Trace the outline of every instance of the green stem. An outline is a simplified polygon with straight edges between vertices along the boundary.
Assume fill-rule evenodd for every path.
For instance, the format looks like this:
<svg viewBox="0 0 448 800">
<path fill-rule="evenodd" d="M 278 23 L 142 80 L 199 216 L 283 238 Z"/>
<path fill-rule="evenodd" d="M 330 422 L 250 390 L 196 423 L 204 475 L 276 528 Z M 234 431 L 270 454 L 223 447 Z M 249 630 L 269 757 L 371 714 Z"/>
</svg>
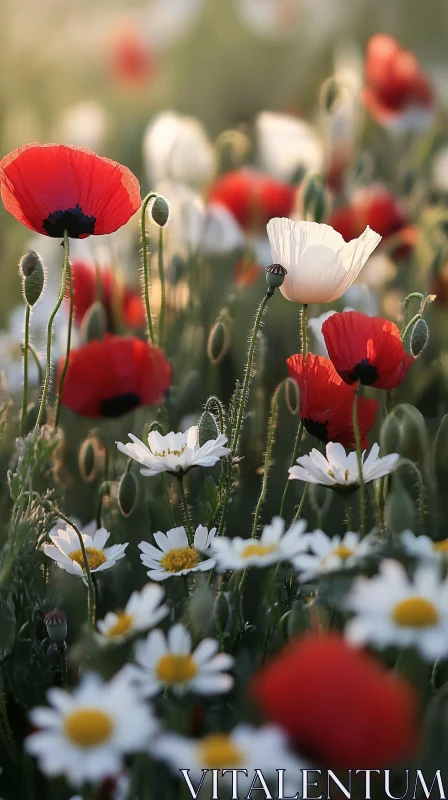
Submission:
<svg viewBox="0 0 448 800">
<path fill-rule="evenodd" d="M 353 530 L 352 525 L 352 516 L 351 511 L 350 500 L 347 498 L 345 501 L 346 524 L 346 528 L 347 532 L 351 531 Z"/>
<path fill-rule="evenodd" d="M 353 428 L 355 440 L 360 486 L 360 500 L 361 522 L 361 536 L 364 536 L 366 532 L 366 509 L 365 486 L 363 475 L 362 455 L 360 433 L 359 433 L 357 409 L 360 384 L 359 383 L 354 393 L 353 406 Z"/>
<path fill-rule="evenodd" d="M 68 685 L 67 661 L 66 656 L 66 646 L 65 644 L 60 648 L 61 666 L 61 685 L 63 689 L 67 689 Z"/>
<path fill-rule="evenodd" d="M 63 392 L 63 388 L 69 363 L 71 344 L 71 338 L 74 307 L 74 293 L 72 272 L 69 259 L 69 241 L 67 232 L 65 230 L 64 235 L 64 259 L 66 272 L 68 277 L 70 302 L 69 303 L 69 313 L 67 335 L 67 339 L 66 354 L 63 368 L 60 377 L 56 401 L 54 424 L 54 431 L 58 427 L 60 414 L 61 404 Z"/>
<path fill-rule="evenodd" d="M 184 477 L 180 473 L 177 477 L 180 494 L 183 508 L 185 521 L 187 529 L 189 544 L 192 545 L 194 540 L 194 536 L 192 524 L 184 485 Z"/>
<path fill-rule="evenodd" d="M 159 318 L 159 347 L 163 349 L 164 335 L 164 329 L 165 311 L 166 297 L 165 278 L 163 252 L 163 227 L 160 227 L 159 233 L 158 254 L 158 263 L 161 293 L 160 311 Z"/>
<path fill-rule="evenodd" d="M 280 391 L 285 381 L 282 381 L 276 388 L 272 396 L 270 414 L 268 424 L 268 428 L 266 445 L 262 485 L 254 516 L 253 528 L 252 533 L 252 537 L 256 536 L 260 511 L 265 499 L 267 488 L 270 464 L 278 416 L 278 403 Z"/>
<path fill-rule="evenodd" d="M 105 493 L 109 490 L 110 483 L 108 479 L 109 475 L 109 450 L 105 441 L 104 444 L 105 452 L 104 459 L 104 470 L 103 481 L 99 489 L 99 498 L 97 511 L 96 518 L 97 528 L 102 528 L 102 518 L 103 502 Z"/>
<path fill-rule="evenodd" d="M 6 743 L 11 755 L 14 761 L 18 759 L 18 753 L 14 737 L 9 721 L 6 705 L 2 691 L 0 689 L 0 715 L 5 734 Z"/>
<path fill-rule="evenodd" d="M 151 343 L 154 344 L 155 340 L 150 304 L 150 264 L 148 252 L 148 235 L 146 229 L 146 213 L 147 207 L 150 201 L 157 197 L 157 192 L 151 192 L 144 198 L 141 209 L 141 229 L 142 249 L 144 284 L 144 292 L 148 331 Z"/>
<path fill-rule="evenodd" d="M 418 500 L 419 510 L 419 524 L 420 534 L 424 534 L 425 520 L 425 488 L 422 475 L 419 469 L 415 463 L 409 459 L 405 458 L 400 458 L 397 466 L 397 470 L 402 466 L 406 466 L 412 469 L 417 479 L 419 490 L 419 496 Z"/>
<path fill-rule="evenodd" d="M 385 491 L 386 487 L 387 477 L 382 477 L 379 482 L 378 493 L 378 512 L 380 531 L 381 534 L 384 535 L 386 531 L 385 516 Z"/>
<path fill-rule="evenodd" d="M 26 303 L 25 320 L 24 338 L 23 353 L 23 379 L 24 383 L 23 388 L 22 414 L 21 421 L 21 436 L 24 437 L 26 432 L 26 421 L 28 401 L 28 365 L 29 343 L 30 318 L 31 314 L 31 307 Z"/>
<path fill-rule="evenodd" d="M 32 357 L 35 363 L 38 373 L 38 385 L 42 386 L 44 375 L 42 365 L 36 351 L 30 342 L 28 344 L 28 350 Z"/>
<path fill-rule="evenodd" d="M 407 324 L 402 331 L 401 334 L 402 341 L 404 341 L 406 336 L 408 332 L 415 322 L 416 322 L 422 317 L 421 312 L 417 312 Z"/>
<path fill-rule="evenodd" d="M 293 523 L 297 521 L 300 518 L 303 507 L 307 496 L 309 485 L 310 484 L 306 483 L 303 491 L 301 499 L 296 512 L 294 516 L 292 521 Z"/>
</svg>

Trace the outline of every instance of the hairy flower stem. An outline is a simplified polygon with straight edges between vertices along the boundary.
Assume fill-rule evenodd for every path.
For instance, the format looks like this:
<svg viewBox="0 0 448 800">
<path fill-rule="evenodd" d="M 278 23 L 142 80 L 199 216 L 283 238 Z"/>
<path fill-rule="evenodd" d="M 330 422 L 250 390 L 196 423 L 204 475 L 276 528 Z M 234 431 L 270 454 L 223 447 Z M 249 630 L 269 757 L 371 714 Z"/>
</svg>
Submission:
<svg viewBox="0 0 448 800">
<path fill-rule="evenodd" d="M 358 424 L 358 417 L 357 413 L 358 407 L 358 399 L 360 387 L 359 382 L 354 394 L 353 405 L 353 428 L 355 440 L 360 486 L 360 502 L 361 524 L 361 536 L 364 536 L 366 532 L 366 506 L 365 485 L 363 475 L 362 455 L 361 446 L 361 442 Z"/>
<path fill-rule="evenodd" d="M 309 487 L 309 483 L 306 483 L 303 491 L 301 499 L 293 518 L 292 522 L 294 523 L 300 518 L 307 495 Z"/>
<path fill-rule="evenodd" d="M 67 335 L 66 355 L 59 382 L 58 391 L 56 400 L 54 424 L 54 430 L 57 429 L 59 421 L 63 389 L 69 363 L 71 344 L 71 338 L 73 318 L 74 308 L 74 295 L 73 278 L 69 258 L 69 241 L 67 232 L 64 232 L 64 261 L 66 261 L 66 269 L 69 286 L 69 313 Z"/>
<path fill-rule="evenodd" d="M 29 341 L 28 344 L 28 350 L 32 357 L 37 369 L 38 375 L 38 385 L 42 385 L 44 377 L 44 373 L 43 370 L 42 365 L 35 349 Z"/>
<path fill-rule="evenodd" d="M 21 428 L 21 436 L 24 437 L 26 432 L 26 421 L 28 401 L 28 365 L 29 341 L 31 307 L 27 302 L 26 307 L 24 329 L 23 360 L 23 396 L 22 405 Z"/>
<path fill-rule="evenodd" d="M 276 388 L 272 396 L 270 414 L 268 424 L 268 428 L 264 464 L 263 477 L 261 491 L 255 511 L 252 533 L 252 537 L 256 536 L 260 511 L 265 499 L 267 489 L 269 469 L 278 417 L 278 403 L 280 392 L 284 382 L 281 382 Z"/>
<path fill-rule="evenodd" d="M 64 245 L 64 256 L 60 291 L 55 305 L 51 313 L 48 321 L 47 330 L 46 359 L 46 364 L 44 384 L 42 394 L 39 410 L 35 426 L 35 430 L 41 425 L 46 404 L 49 389 L 51 369 L 51 346 L 53 322 L 64 298 L 67 277 L 68 259 L 68 243 L 66 248 Z M 68 236 L 66 231 L 64 231 L 64 244 Z"/>
<path fill-rule="evenodd" d="M 102 524 L 102 517 L 104 497 L 105 493 L 109 493 L 109 488 L 110 484 L 109 479 L 109 449 L 106 443 L 104 443 L 104 468 L 103 481 L 99 489 L 99 497 L 96 518 L 97 528 L 101 528 Z"/>
<path fill-rule="evenodd" d="M 347 532 L 352 531 L 352 516 L 351 511 L 350 500 L 346 498 L 345 503 L 345 512 L 346 520 L 345 518 Z"/>
<path fill-rule="evenodd" d="M 68 686 L 68 673 L 67 668 L 66 647 L 65 643 L 60 647 L 61 669 L 61 685 L 63 689 L 67 690 Z"/>
<path fill-rule="evenodd" d="M 158 331 L 158 337 L 159 347 L 163 349 L 164 339 L 164 326 L 165 316 L 166 294 L 165 281 L 163 239 L 163 227 L 160 227 L 159 233 L 158 252 L 158 264 L 161 292 L 161 297 L 159 318 Z"/>
<path fill-rule="evenodd" d="M 192 545 L 194 540 L 194 536 L 192 524 L 190 516 L 186 494 L 185 492 L 184 479 L 183 475 L 177 475 L 179 490 L 183 507 L 184 517 L 187 529 L 188 539 L 190 545 Z"/>
<path fill-rule="evenodd" d="M 144 294 L 148 331 L 151 344 L 154 344 L 155 340 L 150 304 L 150 265 L 148 253 L 148 236 L 146 228 L 146 212 L 149 202 L 157 197 L 157 192 L 151 192 L 144 198 L 141 209 L 141 229 L 142 251 L 144 286 Z"/>
</svg>

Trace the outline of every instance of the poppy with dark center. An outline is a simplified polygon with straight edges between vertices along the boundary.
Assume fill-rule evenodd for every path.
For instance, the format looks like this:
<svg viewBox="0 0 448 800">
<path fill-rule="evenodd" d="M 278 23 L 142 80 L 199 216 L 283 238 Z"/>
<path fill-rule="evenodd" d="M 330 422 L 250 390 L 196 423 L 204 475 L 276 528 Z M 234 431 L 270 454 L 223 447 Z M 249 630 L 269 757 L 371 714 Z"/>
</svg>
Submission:
<svg viewBox="0 0 448 800">
<path fill-rule="evenodd" d="M 301 753 L 317 763 L 332 767 L 365 769 L 388 767 L 415 754 L 419 744 L 419 703 L 417 694 L 409 684 L 395 674 L 387 671 L 380 661 L 348 644 L 338 633 L 309 633 L 286 647 L 251 681 L 251 694 L 269 721 L 281 726 Z"/>
<path fill-rule="evenodd" d="M 140 188 L 137 179 L 128 168 L 112 160 L 100 157 L 87 148 L 61 145 L 32 143 L 18 148 L 0 160 L 0 180 L 1 196 L 6 209 L 20 222 L 36 232 L 61 239 L 66 230 L 70 238 L 84 238 L 93 234 L 100 235 L 114 232 L 126 223 L 141 205 Z"/>
<path fill-rule="evenodd" d="M 410 366 L 415 360 L 404 348 L 399 329 L 393 322 L 380 317 L 371 317 L 356 311 L 333 314 L 323 323 L 322 331 L 330 358 L 339 376 L 348 384 L 358 383 L 388 390 L 396 387 L 404 380 Z"/>
<path fill-rule="evenodd" d="M 244 230 L 259 230 L 265 227 L 272 217 L 289 217 L 295 205 L 296 188 L 249 167 L 227 173 L 218 179 L 210 190 L 209 201 L 225 206 L 231 213 Z"/>
<path fill-rule="evenodd" d="M 111 269 L 105 267 L 99 271 L 99 287 L 97 287 L 97 277 L 96 272 L 92 265 L 80 260 L 74 260 L 71 265 L 73 280 L 74 304 L 74 321 L 80 325 L 85 315 L 96 299 L 100 299 L 104 306 L 107 318 L 108 330 L 113 333 L 116 328 L 116 315 L 129 327 L 135 328 L 142 327 L 145 323 L 145 309 L 143 301 L 139 292 L 129 287 L 120 285 Z"/>
<path fill-rule="evenodd" d="M 118 417 L 140 406 L 158 405 L 163 399 L 170 387 L 172 369 L 163 351 L 136 337 L 121 337 L 107 334 L 104 339 L 90 342 L 71 352 L 62 395 L 62 405 L 82 416 L 92 418 L 111 418 Z M 57 375 L 57 389 L 64 364 L 65 358 L 61 358 L 58 364 Z"/>
<path fill-rule="evenodd" d="M 287 359 L 288 374 L 297 382 L 299 389 L 299 413 L 306 431 L 323 443 L 334 442 L 339 443 L 348 448 L 354 448 L 355 442 L 352 420 L 355 387 L 348 386 L 340 377 L 329 359 L 312 354 L 307 355 L 304 364 L 302 354 L 296 354 Z M 374 399 L 360 397 L 358 401 L 358 421 L 362 449 L 368 448 L 367 435 L 375 420 L 378 404 Z"/>
</svg>

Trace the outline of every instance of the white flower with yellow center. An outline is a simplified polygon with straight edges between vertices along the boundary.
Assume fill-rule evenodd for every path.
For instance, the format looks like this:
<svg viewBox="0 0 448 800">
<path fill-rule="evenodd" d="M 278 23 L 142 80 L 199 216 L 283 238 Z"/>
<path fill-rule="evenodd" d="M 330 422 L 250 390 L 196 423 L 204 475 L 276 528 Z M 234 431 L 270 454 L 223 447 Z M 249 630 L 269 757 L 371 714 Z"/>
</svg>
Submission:
<svg viewBox="0 0 448 800">
<path fill-rule="evenodd" d="M 361 540 L 359 534 L 352 532 L 347 532 L 342 538 L 338 535 L 331 538 L 320 530 L 316 530 L 306 536 L 308 547 L 313 553 L 300 553 L 292 559 L 293 566 L 300 574 L 300 581 L 307 581 L 326 573 L 354 567 L 365 556 L 372 552 L 373 546 L 371 537 L 366 537 Z"/>
<path fill-rule="evenodd" d="M 302 520 L 297 521 L 285 533 L 285 521 L 279 517 L 274 517 L 270 525 L 264 526 L 260 538 L 254 538 L 244 539 L 240 537 L 235 537 L 231 539 L 227 537 L 216 537 L 211 545 L 219 571 L 232 570 L 243 570 L 249 567 L 254 566 L 263 568 L 282 561 L 291 560 L 294 555 L 307 548 L 307 540 L 304 534 L 306 527 L 306 522 Z"/>
<path fill-rule="evenodd" d="M 33 709 L 30 715 L 31 723 L 39 729 L 24 741 L 27 752 L 38 758 L 40 770 L 52 778 L 63 774 L 71 785 L 78 786 L 88 782 L 96 783 L 108 776 L 117 774 L 123 766 L 123 759 L 126 754 L 144 750 L 147 746 L 148 738 L 157 732 L 157 722 L 123 674 L 118 675 L 107 684 L 98 676 L 88 673 L 72 694 L 58 688 L 49 689 L 47 696 L 51 707 L 40 707 Z"/>
<path fill-rule="evenodd" d="M 135 649 L 135 657 L 136 665 L 129 665 L 125 669 L 138 690 L 146 697 L 152 697 L 166 688 L 172 690 L 175 694 L 182 695 L 189 691 L 199 694 L 208 695 L 225 693 L 232 688 L 235 679 L 225 671 L 232 667 L 233 659 L 229 654 L 219 653 L 219 645 L 216 640 L 209 638 L 203 639 L 193 651 L 190 632 L 180 623 L 171 627 L 167 635 L 159 629 L 150 632 L 146 640 L 137 642 Z"/>
<path fill-rule="evenodd" d="M 84 567 L 84 558 L 77 533 L 71 526 L 58 524 L 49 535 L 52 545 L 44 544 L 42 548 L 45 554 L 54 560 L 61 569 L 80 577 L 86 582 L 86 575 Z M 111 534 L 104 528 L 97 529 L 95 521 L 91 521 L 81 532 L 89 567 L 91 573 L 99 572 L 114 566 L 118 560 L 124 557 L 128 543 L 104 547 Z"/>
<path fill-rule="evenodd" d="M 297 459 L 297 466 L 289 468 L 289 480 L 294 479 L 338 489 L 345 488 L 355 488 L 359 486 L 359 471 L 356 451 L 352 451 L 347 456 L 343 446 L 339 443 L 329 442 L 326 446 L 326 458 L 317 449 L 313 449 L 310 454 Z M 378 479 L 393 472 L 399 462 L 399 454 L 395 453 L 379 458 L 379 444 L 374 444 L 366 458 L 367 451 L 362 452 L 362 460 L 363 464 L 362 473 L 364 483 Z"/>
<path fill-rule="evenodd" d="M 242 772 L 238 774 L 238 797 L 245 797 L 250 788 L 255 776 L 255 770 L 260 770 L 268 785 L 271 779 L 274 788 L 278 788 L 278 770 L 283 768 L 284 790 L 281 797 L 294 797 L 301 782 L 301 771 L 306 765 L 298 760 L 289 749 L 285 734 L 277 727 L 268 725 L 258 728 L 243 723 L 238 725 L 229 733 L 211 733 L 199 740 L 189 739 L 174 733 L 162 734 L 151 748 L 151 754 L 167 763 L 177 776 L 180 769 L 187 769 L 190 779 L 195 786 L 202 776 L 202 769 L 230 770 L 235 769 L 247 770 L 246 775 Z M 227 792 L 223 796 L 230 797 L 231 775 L 219 776 L 219 786 L 226 784 Z M 255 786 L 261 788 L 259 779 Z M 206 796 L 212 796 L 210 792 Z"/>
<path fill-rule="evenodd" d="M 140 557 L 143 564 L 149 568 L 148 577 L 156 581 L 162 581 L 174 576 L 184 575 L 194 571 L 207 571 L 215 567 L 215 560 L 211 557 L 203 559 L 202 554 L 212 556 L 211 548 L 216 531 L 215 527 L 209 531 L 201 525 L 196 528 L 193 545 L 189 544 L 187 534 L 184 527 L 180 527 L 169 530 L 166 534 L 159 531 L 153 534 L 158 548 L 147 542 L 141 542 L 138 547 L 142 552 Z"/>
<path fill-rule="evenodd" d="M 400 535 L 401 542 L 406 554 L 425 560 L 427 559 L 439 561 L 448 558 L 448 539 L 434 541 L 427 536 L 423 535 L 417 536 L 412 532 L 408 530 L 402 532 Z"/>
<path fill-rule="evenodd" d="M 346 243 L 342 236 L 330 226 L 308 221 L 295 222 L 287 218 L 274 218 L 266 225 L 270 243 L 273 263 L 278 263 L 286 268 L 287 274 L 280 290 L 284 297 L 293 302 L 306 304 L 313 303 L 330 303 L 342 296 L 356 279 L 368 258 L 375 249 L 381 240 L 381 236 L 367 227 L 361 236 Z"/>
<path fill-rule="evenodd" d="M 229 453 L 229 449 L 225 445 L 228 439 L 222 433 L 215 439 L 210 440 L 200 447 L 198 441 L 198 426 L 192 426 L 186 432 L 172 433 L 163 436 L 157 431 L 151 431 L 148 436 L 148 447 L 130 432 L 129 437 L 133 443 L 126 443 L 116 442 L 118 450 L 144 466 L 140 471 L 142 475 L 153 476 L 163 472 L 167 472 L 174 475 L 183 475 L 193 467 L 198 466 L 210 467 L 215 465 L 221 458 Z"/>
<path fill-rule="evenodd" d="M 162 602 L 165 596 L 164 590 L 160 586 L 153 584 L 148 584 L 139 592 L 133 592 L 124 610 L 120 612 L 108 612 L 104 619 L 97 622 L 99 633 L 96 637 L 101 644 L 112 644 L 119 643 L 137 633 L 149 630 L 157 625 L 169 612 L 169 607 Z"/>
<path fill-rule="evenodd" d="M 438 565 L 426 565 L 418 567 L 412 580 L 408 576 L 402 564 L 389 558 L 381 563 L 379 574 L 371 579 L 360 577 L 354 582 L 351 592 L 346 599 L 345 604 L 355 615 L 346 627 L 345 634 L 348 640 L 358 645 L 370 644 L 379 648 L 383 648 L 393 645 L 400 647 L 415 647 L 425 659 L 432 661 L 448 655 L 448 580 L 442 580 Z"/>
</svg>

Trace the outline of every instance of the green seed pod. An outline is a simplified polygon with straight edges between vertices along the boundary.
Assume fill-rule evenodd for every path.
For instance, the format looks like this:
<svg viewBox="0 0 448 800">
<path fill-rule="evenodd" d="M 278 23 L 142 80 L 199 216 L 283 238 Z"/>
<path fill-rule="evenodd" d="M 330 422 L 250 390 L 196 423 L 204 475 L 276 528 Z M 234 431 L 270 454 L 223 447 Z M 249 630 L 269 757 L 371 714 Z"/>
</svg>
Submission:
<svg viewBox="0 0 448 800">
<path fill-rule="evenodd" d="M 397 420 L 393 414 L 389 414 L 385 419 L 381 427 L 380 438 L 381 450 L 383 455 L 399 452 L 399 448 L 401 435 L 401 428 Z"/>
<path fill-rule="evenodd" d="M 425 462 L 427 458 L 429 449 L 427 433 L 425 421 L 421 413 L 413 406 L 404 402 L 394 409 L 394 414 L 400 425 L 401 429 L 401 434 L 399 452 L 402 456 L 416 462 Z"/>
<path fill-rule="evenodd" d="M 87 343 L 96 340 L 103 340 L 107 327 L 107 319 L 105 310 L 103 304 L 99 301 L 95 301 L 85 314 L 81 324 L 81 333 L 83 340 Z"/>
<path fill-rule="evenodd" d="M 201 416 L 198 424 L 199 430 L 199 437 L 198 435 L 199 446 L 202 447 L 207 441 L 218 438 L 219 433 L 218 429 L 214 416 L 206 409 Z"/>
<path fill-rule="evenodd" d="M 268 286 L 273 289 L 278 288 L 283 284 L 287 271 L 282 265 L 278 264 L 272 264 L 267 268 L 266 273 L 266 281 Z"/>
<path fill-rule="evenodd" d="M 104 455 L 104 448 L 95 436 L 90 436 L 83 441 L 78 456 L 78 465 L 81 476 L 84 482 L 89 483 L 95 480 L 102 462 Z"/>
<path fill-rule="evenodd" d="M 168 220 L 169 216 L 169 207 L 168 203 L 164 197 L 158 195 L 155 200 L 152 206 L 151 211 L 152 218 L 156 224 L 161 227 L 165 226 Z"/>
<path fill-rule="evenodd" d="M 407 529 L 414 530 L 415 521 L 416 517 L 414 504 L 410 495 L 398 479 L 396 475 L 393 480 L 392 491 L 388 494 L 385 505 L 385 518 L 386 524 L 391 533 L 396 535 Z"/>
<path fill-rule="evenodd" d="M 303 197 L 303 215 L 305 219 L 311 218 L 314 221 L 320 223 L 324 219 L 326 210 L 326 201 L 325 190 L 322 179 L 320 175 L 316 175 L 310 177 L 304 190 Z"/>
<path fill-rule="evenodd" d="M 40 257 L 36 251 L 32 250 L 28 250 L 28 251 L 21 259 L 19 263 L 19 269 L 21 272 L 23 277 L 28 277 L 32 275 L 36 268 L 43 264 L 42 263 Z"/>
<path fill-rule="evenodd" d="M 219 364 L 223 359 L 229 350 L 231 338 L 230 333 L 230 326 L 226 318 L 222 317 L 216 321 L 210 332 L 207 344 L 207 354 L 210 361 L 213 365 Z"/>
<path fill-rule="evenodd" d="M 415 324 L 412 330 L 410 340 L 410 350 L 415 359 L 422 354 L 429 342 L 429 330 L 426 321 L 421 317 Z"/>
<path fill-rule="evenodd" d="M 22 289 L 25 302 L 31 307 L 35 305 L 41 296 L 45 282 L 45 271 L 43 263 L 39 255 L 34 251 L 30 250 L 22 258 L 19 264 L 19 268 L 22 275 Z"/>
<path fill-rule="evenodd" d="M 138 486 L 137 481 L 132 472 L 128 471 L 121 476 L 118 488 L 118 506 L 123 517 L 128 518 L 132 513 L 136 505 L 138 494 Z"/>
<path fill-rule="evenodd" d="M 64 649 L 67 632 L 67 618 L 65 612 L 59 609 L 55 609 L 50 611 L 45 615 L 44 620 L 49 638 L 52 642 L 56 644 L 62 649 Z"/>
</svg>

